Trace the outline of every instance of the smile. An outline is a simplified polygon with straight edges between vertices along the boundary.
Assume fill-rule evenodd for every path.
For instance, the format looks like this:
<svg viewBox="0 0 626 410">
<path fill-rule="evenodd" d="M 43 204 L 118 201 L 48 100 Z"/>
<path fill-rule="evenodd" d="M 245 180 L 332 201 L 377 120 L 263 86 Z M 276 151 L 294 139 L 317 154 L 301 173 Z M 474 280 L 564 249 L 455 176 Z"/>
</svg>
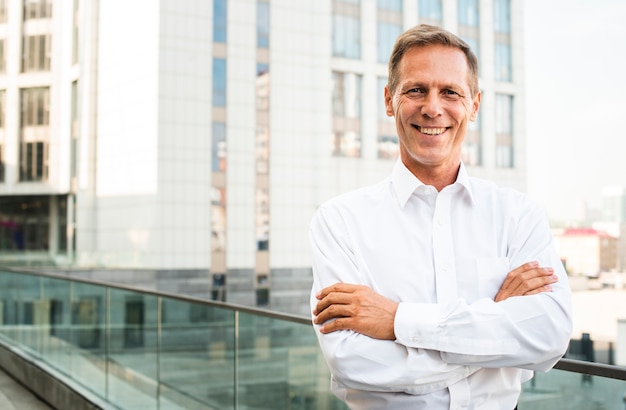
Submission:
<svg viewBox="0 0 626 410">
<path fill-rule="evenodd" d="M 422 133 L 429 135 L 437 135 L 441 134 L 445 132 L 447 128 L 443 127 L 437 127 L 439 128 L 432 127 L 428 127 L 416 126 L 417 129 Z"/>
</svg>

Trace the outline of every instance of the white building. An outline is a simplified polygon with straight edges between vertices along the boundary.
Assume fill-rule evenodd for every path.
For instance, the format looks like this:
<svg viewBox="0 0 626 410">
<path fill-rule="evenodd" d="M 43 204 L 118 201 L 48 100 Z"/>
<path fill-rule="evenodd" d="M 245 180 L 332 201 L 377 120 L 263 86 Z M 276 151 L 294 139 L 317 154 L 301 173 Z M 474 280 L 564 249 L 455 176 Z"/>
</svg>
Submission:
<svg viewBox="0 0 626 410">
<path fill-rule="evenodd" d="M 472 174 L 525 190 L 526 158 L 524 111 L 522 0 L 159 0 L 0 0 L 0 264 L 39 264 L 74 270 L 95 271 L 120 279 L 182 292 L 208 294 L 217 299 L 308 314 L 308 292 L 311 276 L 307 225 L 317 206 L 332 195 L 386 178 L 397 154 L 395 126 L 383 113 L 383 90 L 387 74 L 387 59 L 396 35 L 419 22 L 440 25 L 466 38 L 480 58 L 481 113 L 465 141 L 464 160 Z"/>
</svg>

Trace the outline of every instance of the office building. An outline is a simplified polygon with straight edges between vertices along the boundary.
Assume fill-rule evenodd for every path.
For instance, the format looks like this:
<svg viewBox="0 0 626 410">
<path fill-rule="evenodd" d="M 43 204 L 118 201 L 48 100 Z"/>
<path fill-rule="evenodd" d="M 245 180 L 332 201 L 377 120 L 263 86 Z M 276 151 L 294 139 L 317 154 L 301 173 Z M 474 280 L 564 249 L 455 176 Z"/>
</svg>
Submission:
<svg viewBox="0 0 626 410">
<path fill-rule="evenodd" d="M 496 180 L 499 184 L 525 190 L 526 145 L 525 141 L 522 0 L 188 0 L 132 1 L 110 0 L 0 0 L 0 264 L 36 265 L 219 299 L 308 315 L 308 291 L 311 275 L 307 224 L 318 205 L 338 193 L 386 178 L 397 156 L 398 142 L 393 121 L 384 115 L 383 90 L 387 75 L 387 60 L 396 36 L 417 23 L 437 24 L 461 35 L 479 55 L 482 102 L 478 121 L 473 123 L 465 141 L 463 157 L 472 175 Z"/>
</svg>

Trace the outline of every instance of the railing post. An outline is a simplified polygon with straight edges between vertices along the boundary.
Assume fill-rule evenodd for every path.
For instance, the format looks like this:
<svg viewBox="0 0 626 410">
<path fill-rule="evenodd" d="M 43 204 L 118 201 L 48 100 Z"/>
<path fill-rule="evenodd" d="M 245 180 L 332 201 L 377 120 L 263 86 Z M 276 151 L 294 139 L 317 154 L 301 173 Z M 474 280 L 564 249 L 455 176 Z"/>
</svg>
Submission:
<svg viewBox="0 0 626 410">
<path fill-rule="evenodd" d="M 234 374 L 234 410 L 238 409 L 238 385 L 239 385 L 238 381 L 239 359 L 238 351 L 239 331 L 239 311 L 235 309 L 234 314 Z"/>
</svg>

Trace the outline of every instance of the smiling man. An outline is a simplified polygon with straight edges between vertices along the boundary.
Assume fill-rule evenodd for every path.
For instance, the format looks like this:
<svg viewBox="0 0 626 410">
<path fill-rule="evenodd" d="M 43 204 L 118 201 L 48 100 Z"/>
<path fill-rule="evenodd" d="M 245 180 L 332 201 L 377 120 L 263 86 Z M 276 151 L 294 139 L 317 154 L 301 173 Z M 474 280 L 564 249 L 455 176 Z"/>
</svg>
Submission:
<svg viewBox="0 0 626 410">
<path fill-rule="evenodd" d="M 387 115 L 395 117 L 401 153 L 389 178 L 376 185 L 347 193 L 322 204 L 312 221 L 310 233 L 312 247 L 314 280 L 311 297 L 313 320 L 321 347 L 332 374 L 332 391 L 354 409 L 515 409 L 523 381 L 530 379 L 533 370 L 548 371 L 566 351 L 571 333 L 571 296 L 565 271 L 556 252 L 545 215 L 538 206 L 521 193 L 469 176 L 461 160 L 461 149 L 469 122 L 475 120 L 482 99 L 478 86 L 478 62 L 467 44 L 455 35 L 436 27 L 419 25 L 402 34 L 396 42 L 389 63 L 389 79 L 384 94 Z"/>
</svg>

